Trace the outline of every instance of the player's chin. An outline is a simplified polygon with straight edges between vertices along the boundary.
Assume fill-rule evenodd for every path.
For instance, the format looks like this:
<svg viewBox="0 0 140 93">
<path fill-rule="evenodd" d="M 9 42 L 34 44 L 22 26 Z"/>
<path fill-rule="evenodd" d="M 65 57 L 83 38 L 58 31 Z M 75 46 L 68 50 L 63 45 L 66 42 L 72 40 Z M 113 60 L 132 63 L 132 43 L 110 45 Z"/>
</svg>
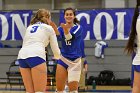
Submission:
<svg viewBox="0 0 140 93">
<path fill-rule="evenodd" d="M 66 18 L 65 20 L 68 22 L 74 21 L 70 18 Z"/>
<path fill-rule="evenodd" d="M 67 23 L 69 23 L 73 22 L 73 20 L 66 20 Z"/>
</svg>

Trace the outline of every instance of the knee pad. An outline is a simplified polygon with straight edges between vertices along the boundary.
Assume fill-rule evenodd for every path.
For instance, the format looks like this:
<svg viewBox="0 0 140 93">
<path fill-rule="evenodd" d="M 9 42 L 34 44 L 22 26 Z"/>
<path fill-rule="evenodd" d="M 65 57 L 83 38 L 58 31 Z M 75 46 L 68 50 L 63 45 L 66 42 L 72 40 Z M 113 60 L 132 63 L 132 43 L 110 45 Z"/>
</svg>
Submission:
<svg viewBox="0 0 140 93">
<path fill-rule="evenodd" d="M 80 81 L 80 77 L 81 71 L 68 71 L 68 83 L 74 81 L 75 81 L 79 82 Z M 73 78 L 73 76 L 74 76 L 74 77 Z"/>
<path fill-rule="evenodd" d="M 77 59 L 73 61 L 69 60 L 66 58 L 62 56 L 61 59 L 64 63 L 68 65 L 67 72 L 68 70 L 68 82 L 77 81 L 79 82 L 80 78 L 81 70 L 81 58 L 77 58 Z M 73 78 L 73 76 L 74 76 L 74 77 Z"/>
<path fill-rule="evenodd" d="M 76 81 L 79 82 L 80 81 L 81 69 L 81 62 L 80 61 L 78 62 L 72 67 L 68 69 L 68 82 Z M 74 76 L 74 77 L 73 78 L 73 76 Z"/>
<path fill-rule="evenodd" d="M 78 91 L 76 90 L 75 91 L 71 91 L 68 93 L 78 93 Z"/>
</svg>

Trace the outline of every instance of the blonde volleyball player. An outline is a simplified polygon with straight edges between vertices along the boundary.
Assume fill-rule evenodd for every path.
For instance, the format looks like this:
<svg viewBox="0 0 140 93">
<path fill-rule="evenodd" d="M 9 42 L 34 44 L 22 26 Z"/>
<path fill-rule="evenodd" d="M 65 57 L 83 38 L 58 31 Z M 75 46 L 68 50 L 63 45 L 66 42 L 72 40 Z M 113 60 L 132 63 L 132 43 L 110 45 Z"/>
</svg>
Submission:
<svg viewBox="0 0 140 93">
<path fill-rule="evenodd" d="M 131 32 L 129 38 L 127 45 L 125 49 L 125 51 L 126 49 L 128 53 L 132 53 L 135 52 L 135 48 L 134 44 L 135 46 L 135 41 L 137 41 L 137 49 L 136 49 L 137 51 L 132 63 L 132 64 L 134 71 L 134 79 L 133 84 L 132 93 L 140 93 L 140 16 L 139 12 L 140 0 L 137 0 L 137 4 L 135 10 L 132 22 Z"/>
<path fill-rule="evenodd" d="M 20 50 L 18 55 L 18 59 L 20 67 L 20 71 L 22 76 L 26 91 L 26 93 L 45 93 L 46 84 L 47 82 L 47 70 L 46 63 L 45 47 L 48 46 L 49 43 L 50 45 L 54 55 L 55 59 L 59 59 L 60 57 L 60 52 L 57 41 L 56 35 L 53 28 L 49 25 L 48 24 L 47 20 L 50 19 L 51 16 L 49 11 L 45 9 L 39 9 L 35 15 L 32 19 L 30 23 L 30 24 L 26 30 L 25 35 L 23 40 L 23 44 L 21 49 Z"/>
</svg>

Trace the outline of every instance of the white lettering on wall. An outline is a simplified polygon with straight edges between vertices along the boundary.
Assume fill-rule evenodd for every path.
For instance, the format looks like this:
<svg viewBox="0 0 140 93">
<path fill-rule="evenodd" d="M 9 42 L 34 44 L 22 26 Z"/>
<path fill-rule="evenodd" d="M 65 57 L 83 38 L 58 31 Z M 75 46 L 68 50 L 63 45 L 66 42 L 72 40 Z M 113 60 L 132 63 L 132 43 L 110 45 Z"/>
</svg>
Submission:
<svg viewBox="0 0 140 93">
<path fill-rule="evenodd" d="M 25 25 L 24 23 L 23 25 L 23 22 L 19 14 L 13 14 L 9 15 L 12 17 L 12 40 L 15 40 L 15 25 L 16 25 L 20 33 L 20 34 L 22 37 L 22 39 L 25 33 L 25 31 L 27 27 L 27 16 L 28 18 L 29 14 L 23 14 L 24 20 Z"/>
<path fill-rule="evenodd" d="M 8 35 L 8 31 L 9 27 L 7 19 L 4 15 L 0 14 L 1 21 L 2 23 L 1 22 L 2 26 L 1 25 L 2 29 L 2 33 L 1 40 L 6 40 L 6 39 Z"/>
<path fill-rule="evenodd" d="M 107 34 L 105 38 L 106 39 L 111 39 L 114 28 L 113 20 L 111 16 L 107 13 L 106 12 L 102 12 L 100 13 L 96 16 L 94 21 L 93 24 L 93 32 L 95 36 L 95 37 L 97 40 L 101 40 L 102 39 L 101 34 L 101 19 L 104 15 L 106 19 L 106 29 L 105 29 Z"/>
<path fill-rule="evenodd" d="M 114 15 L 117 15 L 117 21 L 118 19 L 117 26 L 117 37 L 118 35 L 117 39 L 122 40 L 124 39 L 124 17 L 126 14 L 126 12 L 118 12 Z"/>
</svg>

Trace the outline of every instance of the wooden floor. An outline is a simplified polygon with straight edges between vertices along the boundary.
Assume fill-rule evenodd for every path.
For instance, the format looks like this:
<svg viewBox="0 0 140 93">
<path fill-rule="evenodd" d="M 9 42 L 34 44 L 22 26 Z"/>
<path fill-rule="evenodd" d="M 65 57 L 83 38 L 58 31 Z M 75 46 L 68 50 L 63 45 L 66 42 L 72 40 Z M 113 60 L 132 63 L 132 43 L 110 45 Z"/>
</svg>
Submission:
<svg viewBox="0 0 140 93">
<path fill-rule="evenodd" d="M 26 93 L 23 91 L 0 91 L 0 93 Z"/>
<path fill-rule="evenodd" d="M 131 91 L 125 91 L 127 92 L 121 91 L 123 92 L 119 91 L 99 91 L 95 92 L 96 91 L 92 92 L 77 92 L 80 93 L 131 93 Z M 0 91 L 0 93 L 27 93 L 24 91 Z M 56 93 L 54 91 L 52 92 L 45 92 L 48 93 Z"/>
<path fill-rule="evenodd" d="M 0 93 L 26 93 L 23 91 L 0 91 Z M 90 93 L 88 92 L 78 92 L 81 93 Z M 55 93 L 53 92 L 45 92 L 48 93 Z"/>
</svg>

